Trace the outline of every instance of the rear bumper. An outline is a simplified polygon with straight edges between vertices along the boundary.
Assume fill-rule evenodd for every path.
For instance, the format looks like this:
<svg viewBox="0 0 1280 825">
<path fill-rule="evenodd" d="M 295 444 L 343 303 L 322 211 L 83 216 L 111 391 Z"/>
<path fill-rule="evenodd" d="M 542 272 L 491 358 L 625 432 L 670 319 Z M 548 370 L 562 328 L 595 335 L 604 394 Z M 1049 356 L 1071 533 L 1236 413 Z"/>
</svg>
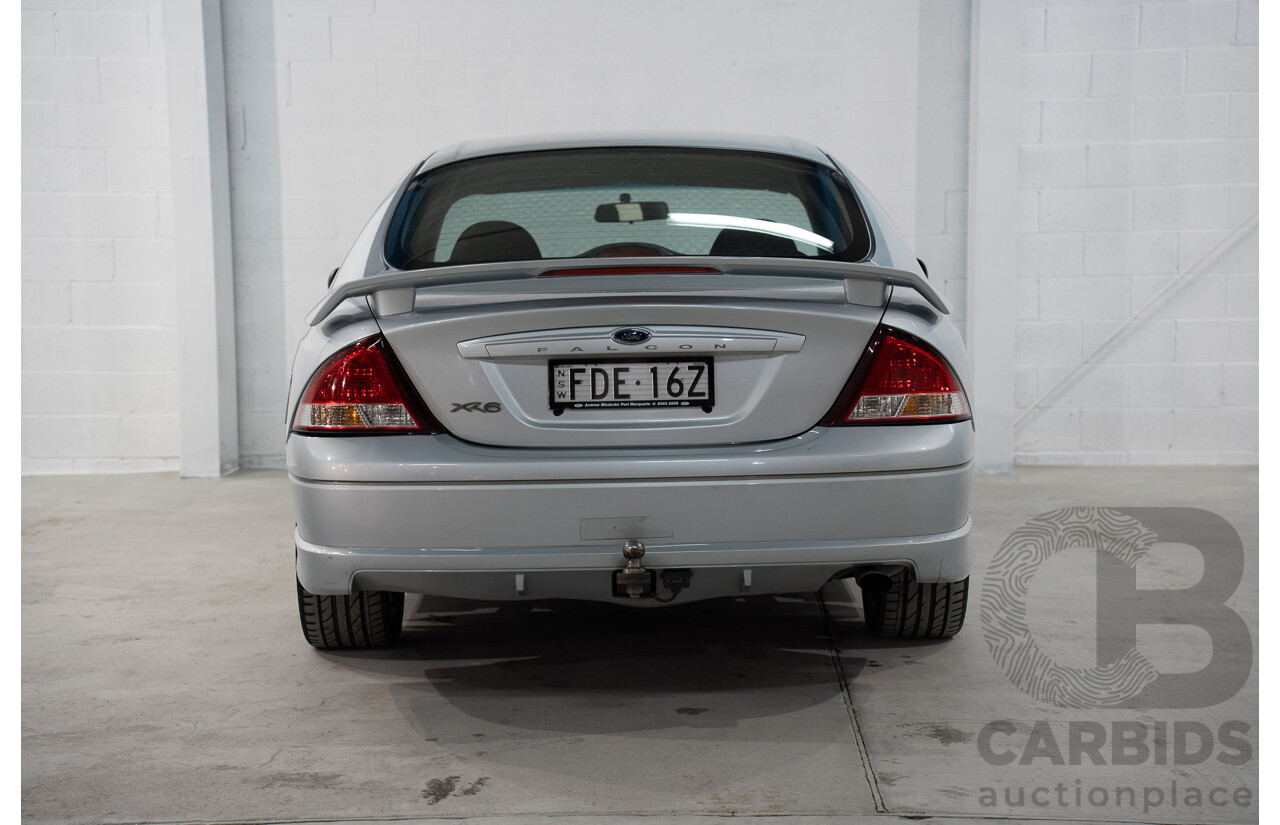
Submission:
<svg viewBox="0 0 1280 825">
<path fill-rule="evenodd" d="M 968 506 L 972 429 L 965 424 L 818 430 L 774 444 L 674 450 L 588 451 L 487 449 L 445 437 L 328 438 L 291 436 L 287 450 L 297 518 L 298 576 L 304 587 L 316 593 L 346 593 L 362 589 L 383 589 L 487 599 L 562 598 L 613 600 L 610 571 L 622 567 L 621 544 L 632 537 L 646 542 L 645 568 L 692 568 L 695 577 L 681 601 L 731 595 L 812 590 L 854 565 L 899 564 L 911 567 L 921 581 L 955 581 L 969 575 Z"/>
<path fill-rule="evenodd" d="M 607 546 L 480 549 L 453 553 L 413 548 L 337 548 L 314 545 L 296 536 L 298 577 L 303 586 L 314 593 L 353 593 L 360 590 L 387 590 L 485 600 L 507 600 L 560 598 L 613 602 L 612 573 L 624 564 L 619 542 Z M 937 535 L 837 542 L 769 542 L 685 545 L 652 545 L 642 560 L 646 568 L 659 571 L 684 568 L 693 571 L 690 587 L 679 596 L 682 602 L 727 596 L 816 591 L 834 577 L 856 566 L 879 564 L 911 566 L 923 581 L 953 581 L 966 577 L 971 563 L 968 544 L 969 520 L 957 530 Z M 636 606 L 657 606 L 657 601 L 623 601 Z"/>
</svg>

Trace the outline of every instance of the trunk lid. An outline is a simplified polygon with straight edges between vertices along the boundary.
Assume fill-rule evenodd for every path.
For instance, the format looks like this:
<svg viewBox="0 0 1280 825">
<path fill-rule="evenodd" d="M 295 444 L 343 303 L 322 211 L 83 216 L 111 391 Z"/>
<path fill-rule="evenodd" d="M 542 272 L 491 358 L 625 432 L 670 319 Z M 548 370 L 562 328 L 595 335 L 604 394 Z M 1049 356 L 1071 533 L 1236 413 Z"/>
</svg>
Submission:
<svg viewBox="0 0 1280 825">
<path fill-rule="evenodd" d="M 735 276 L 715 273 L 683 276 L 643 275 L 546 278 L 431 286 L 415 290 L 412 311 L 378 318 L 386 339 L 423 400 L 450 433 L 464 440 L 493 446 L 611 448 L 710 445 L 777 440 L 811 429 L 834 404 L 882 315 L 884 307 L 850 304 L 844 282 L 800 277 Z"/>
</svg>

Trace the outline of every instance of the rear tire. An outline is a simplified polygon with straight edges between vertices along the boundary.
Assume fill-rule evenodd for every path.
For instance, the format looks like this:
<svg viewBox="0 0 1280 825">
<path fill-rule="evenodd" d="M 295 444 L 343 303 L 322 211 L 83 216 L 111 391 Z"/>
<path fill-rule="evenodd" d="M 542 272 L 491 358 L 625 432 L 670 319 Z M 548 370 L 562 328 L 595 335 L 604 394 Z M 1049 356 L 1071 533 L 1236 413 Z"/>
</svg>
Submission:
<svg viewBox="0 0 1280 825">
<path fill-rule="evenodd" d="M 304 636 L 312 646 L 323 649 L 370 648 L 393 644 L 400 636 L 404 604 L 404 593 L 381 591 L 361 591 L 354 596 L 338 595 L 321 595 L 310 593 L 298 582 L 297 587 L 299 612 Z"/>
<path fill-rule="evenodd" d="M 968 578 L 958 582 L 921 584 L 915 581 L 909 570 L 904 570 L 891 578 L 892 584 L 889 590 L 881 593 L 863 592 L 865 619 L 869 631 L 873 636 L 897 638 L 949 638 L 959 632 L 964 623 L 969 585 Z"/>
</svg>

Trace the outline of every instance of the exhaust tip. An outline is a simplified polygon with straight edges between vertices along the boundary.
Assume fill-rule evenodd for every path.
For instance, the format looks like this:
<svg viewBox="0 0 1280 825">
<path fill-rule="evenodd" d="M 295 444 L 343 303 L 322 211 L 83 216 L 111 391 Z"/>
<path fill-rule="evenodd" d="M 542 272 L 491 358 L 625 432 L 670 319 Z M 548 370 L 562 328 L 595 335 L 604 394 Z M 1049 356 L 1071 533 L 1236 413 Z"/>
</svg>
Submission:
<svg viewBox="0 0 1280 825">
<path fill-rule="evenodd" d="M 887 593 L 892 589 L 894 582 L 890 576 L 878 570 L 870 570 L 856 575 L 855 579 L 860 588 L 866 593 L 879 594 Z"/>
</svg>

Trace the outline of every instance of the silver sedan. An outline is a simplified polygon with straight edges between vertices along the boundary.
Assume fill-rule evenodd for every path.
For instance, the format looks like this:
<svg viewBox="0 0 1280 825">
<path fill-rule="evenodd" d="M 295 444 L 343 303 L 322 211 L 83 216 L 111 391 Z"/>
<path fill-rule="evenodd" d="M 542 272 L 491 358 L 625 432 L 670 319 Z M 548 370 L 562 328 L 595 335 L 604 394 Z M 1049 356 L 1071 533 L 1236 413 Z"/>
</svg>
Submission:
<svg viewBox="0 0 1280 825">
<path fill-rule="evenodd" d="M 394 642 L 400 632 L 405 592 L 488 600 L 583 599 L 646 607 L 710 598 L 817 590 L 830 580 L 852 578 L 861 586 L 869 632 L 885 636 L 948 637 L 961 629 L 968 593 L 969 488 L 974 439 L 964 348 L 948 307 L 879 203 L 842 164 L 812 145 L 789 139 L 733 135 L 632 133 L 466 142 L 438 151 L 409 172 L 364 228 L 312 315 L 293 364 L 286 454 L 296 511 L 298 601 L 305 637 L 315 647 L 366 647 Z"/>
</svg>

